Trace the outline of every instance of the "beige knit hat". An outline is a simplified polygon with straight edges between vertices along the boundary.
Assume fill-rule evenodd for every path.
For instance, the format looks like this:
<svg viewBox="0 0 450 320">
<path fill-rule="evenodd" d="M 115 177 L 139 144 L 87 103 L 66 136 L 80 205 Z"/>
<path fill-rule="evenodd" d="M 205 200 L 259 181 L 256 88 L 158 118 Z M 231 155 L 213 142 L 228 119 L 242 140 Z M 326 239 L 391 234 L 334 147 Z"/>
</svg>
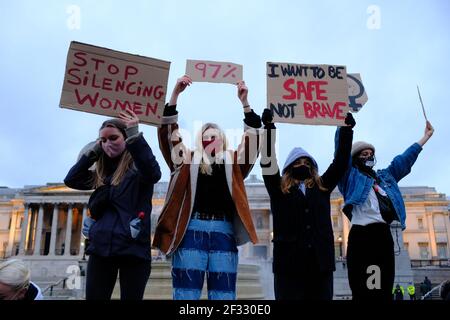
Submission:
<svg viewBox="0 0 450 320">
<path fill-rule="evenodd" d="M 372 144 L 362 141 L 358 141 L 352 144 L 351 155 L 353 157 L 359 153 L 363 150 L 367 149 L 371 149 L 375 154 L 375 148 Z"/>
</svg>

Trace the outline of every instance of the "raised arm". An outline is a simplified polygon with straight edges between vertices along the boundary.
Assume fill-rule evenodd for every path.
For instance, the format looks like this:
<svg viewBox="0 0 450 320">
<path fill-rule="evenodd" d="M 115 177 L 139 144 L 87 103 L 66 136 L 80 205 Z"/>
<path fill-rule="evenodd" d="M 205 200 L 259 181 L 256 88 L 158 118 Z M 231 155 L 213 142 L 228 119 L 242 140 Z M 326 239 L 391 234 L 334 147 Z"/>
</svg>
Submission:
<svg viewBox="0 0 450 320">
<path fill-rule="evenodd" d="M 276 134 L 276 128 L 273 122 L 273 112 L 269 109 L 264 109 L 262 116 L 262 122 L 264 126 L 263 132 L 261 136 L 261 158 L 260 163 L 262 170 L 263 179 L 268 192 L 271 197 L 281 192 L 281 179 L 275 150 Z"/>
<path fill-rule="evenodd" d="M 322 176 L 322 180 L 325 187 L 331 192 L 332 192 L 338 183 L 340 179 L 344 176 L 350 165 L 351 151 L 352 144 L 353 138 L 353 128 L 356 123 L 351 113 L 348 113 L 345 120 L 346 126 L 338 127 L 336 131 L 335 138 L 335 148 L 334 157 L 333 161 L 325 172 Z"/>
<path fill-rule="evenodd" d="M 426 124 L 423 137 L 417 142 L 422 148 L 432 136 L 434 132 L 434 128 L 433 127 L 429 121 L 426 121 Z"/>
<path fill-rule="evenodd" d="M 89 169 L 99 158 L 103 151 L 98 140 L 90 143 L 84 147 L 77 162 L 69 171 L 67 175 L 64 180 L 65 185 L 73 189 L 80 190 L 89 190 L 94 189 L 94 179 L 95 173 Z"/>
<path fill-rule="evenodd" d="M 238 83 L 238 97 L 244 109 L 244 133 L 240 144 L 234 155 L 234 160 L 239 164 L 242 176 L 245 179 L 252 169 L 258 157 L 260 150 L 260 137 L 261 119 L 251 108 L 248 102 L 248 89 L 243 80 Z"/>
<path fill-rule="evenodd" d="M 127 136 L 126 143 L 126 148 L 130 153 L 139 174 L 145 183 L 155 184 L 161 179 L 161 173 L 159 165 L 150 147 L 144 138 L 142 132 L 139 132 L 138 127 L 139 119 L 133 111 L 128 109 L 124 112 L 119 112 L 119 118 L 125 123 Z"/>
<path fill-rule="evenodd" d="M 185 146 L 182 141 L 177 122 L 178 120 L 178 112 L 176 109 L 177 102 L 179 94 L 185 90 L 193 81 L 186 75 L 178 79 L 172 93 L 168 104 L 166 104 L 163 115 L 162 125 L 158 130 L 158 137 L 160 149 L 167 164 L 172 173 L 177 168 L 183 164 L 184 160 L 189 155 Z"/>
<path fill-rule="evenodd" d="M 395 157 L 387 169 L 391 174 L 397 182 L 399 181 L 408 174 L 409 174 L 413 165 L 417 159 L 419 153 L 421 152 L 422 148 L 431 137 L 434 133 L 434 129 L 429 121 L 426 121 L 425 131 L 423 137 L 416 143 L 412 145 L 403 153 Z"/>
</svg>

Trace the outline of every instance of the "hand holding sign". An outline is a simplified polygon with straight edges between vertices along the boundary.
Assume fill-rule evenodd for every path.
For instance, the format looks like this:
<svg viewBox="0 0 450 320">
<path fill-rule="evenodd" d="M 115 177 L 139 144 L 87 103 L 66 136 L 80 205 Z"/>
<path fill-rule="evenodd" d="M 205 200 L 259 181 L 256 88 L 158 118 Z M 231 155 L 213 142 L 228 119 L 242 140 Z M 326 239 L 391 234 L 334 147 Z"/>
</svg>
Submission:
<svg viewBox="0 0 450 320">
<path fill-rule="evenodd" d="M 132 110 L 128 109 L 124 110 L 126 111 L 121 111 L 119 114 L 119 119 L 123 121 L 127 128 L 130 128 L 134 126 L 137 126 L 139 122 L 139 118 L 137 116 Z"/>
<path fill-rule="evenodd" d="M 186 75 L 190 76 L 193 81 L 200 82 L 226 83 L 235 84 L 239 81 L 243 79 L 243 70 L 242 65 L 227 62 L 223 62 L 200 60 L 187 60 L 186 65 Z"/>
<path fill-rule="evenodd" d="M 430 122 L 427 119 L 426 124 L 424 135 L 425 136 L 429 138 L 433 135 L 434 131 L 434 129 Z"/>
<path fill-rule="evenodd" d="M 192 81 L 190 77 L 186 75 L 182 76 L 183 77 L 178 78 L 169 101 L 169 105 L 176 105 L 179 94 L 185 90 L 186 88 L 192 84 Z"/>
<path fill-rule="evenodd" d="M 427 119 L 424 134 L 424 135 L 418 142 L 419 145 L 423 147 L 428 140 L 430 139 L 434 132 L 434 129 L 430 122 Z"/>
<path fill-rule="evenodd" d="M 348 112 L 344 122 L 345 122 L 345 124 L 349 127 L 354 128 L 354 127 L 356 124 L 356 122 L 353 116 L 350 112 Z"/>
<path fill-rule="evenodd" d="M 248 100 L 248 88 L 245 84 L 245 81 L 239 81 L 238 84 L 238 97 L 244 107 L 249 105 Z"/>
<path fill-rule="evenodd" d="M 186 87 L 191 85 L 192 83 L 192 81 L 190 77 L 186 75 L 185 75 L 178 79 L 177 78 L 177 82 L 173 92 L 178 95 L 186 89 Z"/>
</svg>

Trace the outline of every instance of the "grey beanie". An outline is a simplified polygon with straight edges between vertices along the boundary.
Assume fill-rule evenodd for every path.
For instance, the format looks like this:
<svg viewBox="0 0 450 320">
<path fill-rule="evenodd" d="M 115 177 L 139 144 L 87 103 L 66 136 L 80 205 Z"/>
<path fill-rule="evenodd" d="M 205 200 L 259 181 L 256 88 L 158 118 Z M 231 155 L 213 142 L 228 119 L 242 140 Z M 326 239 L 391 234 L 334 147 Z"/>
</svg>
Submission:
<svg viewBox="0 0 450 320">
<path fill-rule="evenodd" d="M 359 154 L 362 151 L 366 149 L 371 149 L 375 154 L 375 148 L 372 144 L 362 141 L 358 141 L 352 144 L 351 155 L 353 158 L 354 156 Z"/>
<path fill-rule="evenodd" d="M 114 118 L 104 121 L 100 129 L 101 130 L 106 127 L 114 127 L 118 129 L 123 135 L 126 140 L 127 136 L 126 131 L 126 126 L 121 120 Z"/>
</svg>

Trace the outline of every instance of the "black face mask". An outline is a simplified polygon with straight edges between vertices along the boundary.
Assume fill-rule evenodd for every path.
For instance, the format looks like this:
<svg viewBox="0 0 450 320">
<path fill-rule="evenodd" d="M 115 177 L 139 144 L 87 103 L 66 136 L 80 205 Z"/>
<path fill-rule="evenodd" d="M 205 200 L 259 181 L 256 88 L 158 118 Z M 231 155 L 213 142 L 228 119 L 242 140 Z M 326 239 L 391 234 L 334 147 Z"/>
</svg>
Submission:
<svg viewBox="0 0 450 320">
<path fill-rule="evenodd" d="M 373 155 L 366 158 L 358 158 L 358 164 L 361 166 L 370 167 L 368 168 L 372 168 L 374 167 L 376 163 L 376 159 L 374 155 Z"/>
<path fill-rule="evenodd" d="M 291 171 L 292 173 L 292 177 L 297 180 L 301 180 L 302 181 L 307 179 L 311 177 L 310 169 L 306 166 L 304 165 L 300 165 L 302 166 L 294 167 L 293 167 Z"/>
</svg>

